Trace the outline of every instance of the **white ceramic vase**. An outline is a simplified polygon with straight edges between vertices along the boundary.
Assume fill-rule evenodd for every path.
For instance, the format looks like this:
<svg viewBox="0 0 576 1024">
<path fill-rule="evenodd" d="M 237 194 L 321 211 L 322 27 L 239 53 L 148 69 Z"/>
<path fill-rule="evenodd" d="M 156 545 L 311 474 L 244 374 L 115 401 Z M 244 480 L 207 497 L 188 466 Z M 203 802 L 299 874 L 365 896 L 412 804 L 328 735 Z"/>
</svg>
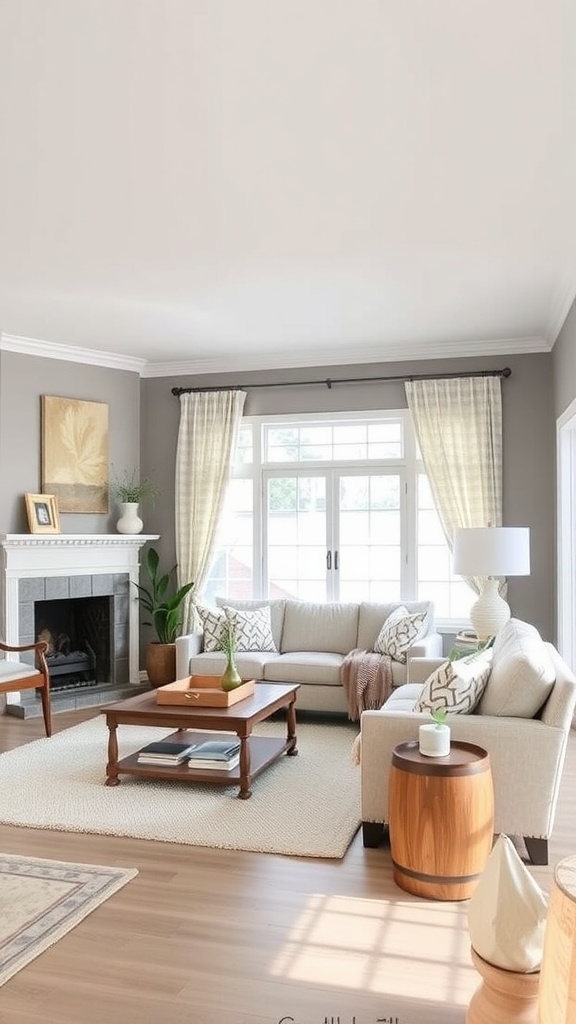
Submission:
<svg viewBox="0 0 576 1024">
<path fill-rule="evenodd" d="M 421 755 L 432 757 L 443 757 L 449 755 L 450 751 L 450 726 L 443 724 L 428 723 L 419 727 L 419 751 Z"/>
<path fill-rule="evenodd" d="M 119 503 L 121 515 L 116 524 L 117 531 L 124 534 L 137 534 L 141 532 L 144 524 L 138 513 L 140 503 L 132 502 Z"/>
</svg>

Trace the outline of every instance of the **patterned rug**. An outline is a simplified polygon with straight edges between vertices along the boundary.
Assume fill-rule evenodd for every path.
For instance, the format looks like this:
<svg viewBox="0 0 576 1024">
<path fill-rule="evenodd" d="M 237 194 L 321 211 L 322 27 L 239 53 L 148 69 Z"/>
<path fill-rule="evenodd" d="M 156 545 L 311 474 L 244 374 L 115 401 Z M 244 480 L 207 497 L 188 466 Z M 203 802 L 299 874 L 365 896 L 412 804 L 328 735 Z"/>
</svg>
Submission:
<svg viewBox="0 0 576 1024">
<path fill-rule="evenodd" d="M 136 869 L 111 868 L 87 864 L 77 864 L 0 854 L 0 985 L 65 935 L 105 900 L 138 874 Z"/>
<path fill-rule="evenodd" d="M 252 784 L 252 797 L 246 801 L 237 799 L 238 788 L 199 783 L 157 781 L 122 775 L 118 787 L 104 786 L 108 731 L 102 715 L 46 739 L 37 740 L 0 755 L 0 823 L 27 827 L 125 836 L 194 845 L 310 857 L 342 858 L 360 824 L 360 773 L 350 754 L 359 727 L 344 720 L 339 724 L 297 723 L 298 757 L 284 757 L 264 771 Z M 121 757 L 169 733 L 164 729 L 122 726 L 117 730 Z M 259 723 L 258 734 L 285 736 L 286 725 L 281 721 Z M 38 786 L 38 778 L 49 780 L 49 784 Z"/>
</svg>

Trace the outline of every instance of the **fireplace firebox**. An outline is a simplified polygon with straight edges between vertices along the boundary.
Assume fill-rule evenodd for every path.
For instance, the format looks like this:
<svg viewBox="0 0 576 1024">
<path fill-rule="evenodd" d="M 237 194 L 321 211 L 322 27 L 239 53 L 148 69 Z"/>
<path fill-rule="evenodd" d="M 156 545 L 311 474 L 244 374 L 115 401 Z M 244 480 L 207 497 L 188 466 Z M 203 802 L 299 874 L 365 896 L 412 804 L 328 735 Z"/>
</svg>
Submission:
<svg viewBox="0 0 576 1024">
<path fill-rule="evenodd" d="M 86 687 L 108 682 L 110 678 L 110 653 L 113 638 L 111 634 L 111 611 L 112 597 L 71 598 L 64 600 L 37 601 L 34 605 L 35 635 L 37 640 L 45 641 L 48 645 L 46 658 L 51 680 L 51 689 Z"/>
</svg>

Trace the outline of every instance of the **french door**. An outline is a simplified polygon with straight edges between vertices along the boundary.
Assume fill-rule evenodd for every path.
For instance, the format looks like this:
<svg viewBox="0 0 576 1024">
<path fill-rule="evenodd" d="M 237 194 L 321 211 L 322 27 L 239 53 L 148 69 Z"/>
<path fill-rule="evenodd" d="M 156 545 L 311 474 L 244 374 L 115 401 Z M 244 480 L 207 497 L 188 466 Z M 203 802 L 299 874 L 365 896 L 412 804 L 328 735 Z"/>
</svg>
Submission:
<svg viewBox="0 0 576 1024">
<path fill-rule="evenodd" d="M 269 597 L 289 597 L 312 601 L 398 600 L 401 596 L 405 569 L 402 558 L 406 511 L 404 476 L 399 470 L 329 469 L 291 469 L 264 473 L 265 497 L 263 523 L 263 578 Z"/>
</svg>

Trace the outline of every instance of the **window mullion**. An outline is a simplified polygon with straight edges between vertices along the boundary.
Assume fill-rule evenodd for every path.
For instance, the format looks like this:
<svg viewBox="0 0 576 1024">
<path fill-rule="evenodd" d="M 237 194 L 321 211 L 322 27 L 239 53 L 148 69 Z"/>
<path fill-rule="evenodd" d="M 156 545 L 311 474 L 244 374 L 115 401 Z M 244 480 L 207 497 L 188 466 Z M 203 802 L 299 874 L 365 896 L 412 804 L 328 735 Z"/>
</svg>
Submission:
<svg viewBox="0 0 576 1024">
<path fill-rule="evenodd" d="M 339 505 L 339 476 L 336 470 L 331 470 L 327 475 L 327 547 L 332 553 L 332 569 L 330 575 L 328 591 L 329 601 L 339 601 L 339 573 L 336 569 L 335 554 L 339 545 L 338 515 Z"/>
</svg>

